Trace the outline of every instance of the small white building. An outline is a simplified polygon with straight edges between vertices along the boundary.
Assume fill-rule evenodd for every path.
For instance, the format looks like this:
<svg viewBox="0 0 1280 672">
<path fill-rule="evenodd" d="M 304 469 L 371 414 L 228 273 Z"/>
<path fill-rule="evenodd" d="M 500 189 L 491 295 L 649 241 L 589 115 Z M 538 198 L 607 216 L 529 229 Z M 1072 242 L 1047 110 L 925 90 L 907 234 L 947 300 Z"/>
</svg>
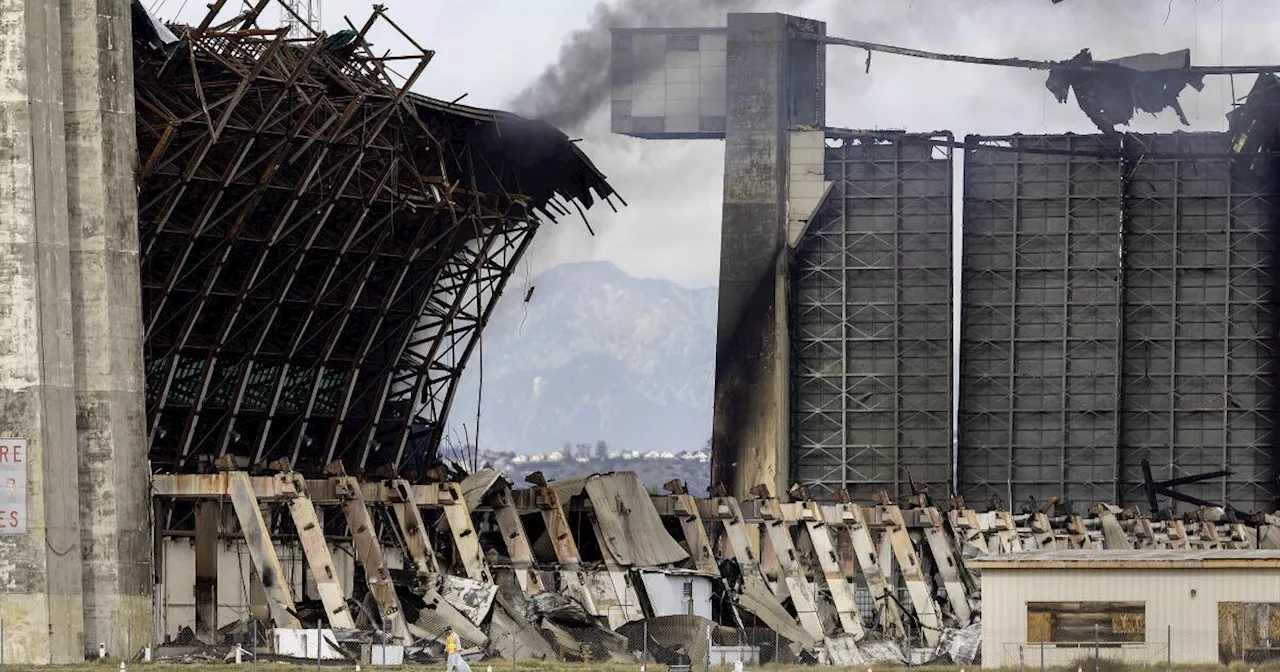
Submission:
<svg viewBox="0 0 1280 672">
<path fill-rule="evenodd" d="M 978 558 L 967 564 L 981 572 L 982 618 L 982 662 L 984 667 L 1039 666 L 1042 655 L 1047 667 L 1075 666 L 1083 658 L 1093 659 L 1095 648 L 1101 656 L 1136 663 L 1210 664 L 1235 660 L 1261 661 L 1280 657 L 1280 615 L 1280 550 L 1147 550 L 1062 550 L 1019 553 Z"/>
</svg>

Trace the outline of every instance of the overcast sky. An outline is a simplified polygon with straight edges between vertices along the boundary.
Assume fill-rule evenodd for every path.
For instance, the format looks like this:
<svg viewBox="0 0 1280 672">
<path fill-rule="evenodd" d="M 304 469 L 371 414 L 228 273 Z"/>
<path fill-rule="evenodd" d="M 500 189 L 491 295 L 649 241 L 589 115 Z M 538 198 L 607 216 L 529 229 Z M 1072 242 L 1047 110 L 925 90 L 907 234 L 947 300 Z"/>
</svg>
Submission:
<svg viewBox="0 0 1280 672">
<path fill-rule="evenodd" d="M 923 49 L 985 56 L 1065 59 L 1087 46 L 1099 59 L 1190 47 L 1195 64 L 1280 63 L 1280 47 L 1271 36 L 1280 33 L 1280 0 L 1064 0 L 1056 5 L 1047 0 L 813 0 L 809 2 L 755 2 L 756 8 L 799 14 L 828 22 L 828 34 Z M 553 264 L 586 259 L 610 260 L 634 275 L 665 278 L 690 286 L 715 285 L 718 270 L 722 145 L 719 141 L 643 141 L 608 134 L 607 110 L 599 110 L 581 133 L 585 150 L 631 205 L 616 215 L 602 205 L 588 213 L 597 234 L 593 239 L 578 220 L 568 220 L 540 236 L 530 263 L 532 273 Z M 842 127 L 983 133 L 1095 131 L 1073 102 L 1060 106 L 1043 87 L 1045 73 L 874 55 L 869 75 L 864 72 L 865 52 L 842 47 L 828 47 L 828 124 Z M 466 104 L 501 108 L 554 61 L 566 36 L 586 25 L 596 0 L 382 0 L 393 18 L 437 54 L 415 89 L 446 101 L 467 93 Z M 1210 78 L 1204 92 L 1187 91 L 1181 100 L 1194 130 L 1224 130 L 1232 83 L 1229 78 Z M 372 5 L 366 0 L 323 0 L 322 25 L 329 33 L 346 27 L 344 15 L 361 24 Z M 203 1 L 144 0 L 164 18 L 199 19 Z M 1139 118 L 1134 131 L 1165 131 L 1179 128 L 1172 111 L 1157 119 Z M 1235 93 L 1243 97 L 1254 78 L 1235 77 Z M 377 47 L 396 49 L 384 32 L 370 36 Z M 698 0 L 664 0 L 675 8 Z"/>
</svg>

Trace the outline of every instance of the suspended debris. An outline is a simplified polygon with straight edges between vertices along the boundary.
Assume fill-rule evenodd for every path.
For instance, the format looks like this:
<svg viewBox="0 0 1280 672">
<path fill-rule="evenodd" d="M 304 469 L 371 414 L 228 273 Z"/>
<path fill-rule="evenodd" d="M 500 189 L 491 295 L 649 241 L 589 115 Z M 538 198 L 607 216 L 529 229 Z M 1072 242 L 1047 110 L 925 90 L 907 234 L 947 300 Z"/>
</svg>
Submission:
<svg viewBox="0 0 1280 672">
<path fill-rule="evenodd" d="M 1077 55 L 1051 70 L 1045 85 L 1060 103 L 1066 103 L 1069 90 L 1074 90 L 1078 105 L 1101 131 L 1114 134 L 1116 125 L 1129 124 L 1137 110 L 1154 114 L 1171 107 L 1184 125 L 1190 125 L 1177 98 L 1188 85 L 1198 91 L 1203 88 L 1203 75 L 1191 70 L 1190 49 L 1184 49 L 1164 54 L 1145 53 L 1106 61 L 1094 61 L 1089 49 L 1082 49 Z"/>
</svg>

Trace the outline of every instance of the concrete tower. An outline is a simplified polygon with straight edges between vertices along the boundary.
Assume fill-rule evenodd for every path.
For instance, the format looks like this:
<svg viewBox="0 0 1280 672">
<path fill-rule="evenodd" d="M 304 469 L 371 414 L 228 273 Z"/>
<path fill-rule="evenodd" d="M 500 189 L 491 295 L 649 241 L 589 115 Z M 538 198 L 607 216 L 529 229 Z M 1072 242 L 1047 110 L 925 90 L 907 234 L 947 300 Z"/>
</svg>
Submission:
<svg viewBox="0 0 1280 672">
<path fill-rule="evenodd" d="M 4 472 L 17 486 L 0 500 L 10 526 L 0 528 L 0 614 L 4 614 L 5 663 L 69 663 L 104 643 L 110 655 L 122 655 L 127 641 L 140 646 L 152 640 L 152 580 L 142 370 L 141 298 L 139 281 L 130 0 L 0 0 L 0 280 L 6 287 L 0 299 L 0 432 Z"/>
<path fill-rule="evenodd" d="M 825 46 L 801 35 L 825 35 L 823 22 L 780 14 L 728 14 L 727 29 L 635 29 L 614 31 L 612 123 L 614 132 L 651 139 L 725 139 L 725 173 L 717 332 L 712 480 L 726 484 L 735 496 L 744 497 L 755 485 L 766 484 L 777 495 L 789 487 L 789 343 L 787 318 L 789 258 L 796 223 L 803 221 L 822 195 L 822 132 L 796 130 L 821 128 L 825 122 Z M 807 171 L 793 176 L 792 143 L 800 142 L 807 162 L 817 164 L 815 179 L 806 179 Z M 798 176 L 813 193 L 791 195 L 791 186 Z"/>
</svg>

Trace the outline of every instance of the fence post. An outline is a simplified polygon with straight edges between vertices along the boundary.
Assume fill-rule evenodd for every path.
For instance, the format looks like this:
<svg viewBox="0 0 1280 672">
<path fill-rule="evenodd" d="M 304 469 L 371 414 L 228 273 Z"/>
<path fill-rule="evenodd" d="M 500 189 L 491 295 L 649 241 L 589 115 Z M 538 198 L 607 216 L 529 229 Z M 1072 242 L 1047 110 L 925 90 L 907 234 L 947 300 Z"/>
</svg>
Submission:
<svg viewBox="0 0 1280 672">
<path fill-rule="evenodd" d="M 512 657 L 511 668 L 512 672 L 516 672 L 517 648 L 516 635 L 516 631 L 512 631 L 511 636 L 511 653 Z"/>
<path fill-rule="evenodd" d="M 780 659 L 781 655 L 780 650 L 780 633 L 775 629 L 775 645 L 773 653 L 774 672 L 778 672 L 780 664 Z"/>
<path fill-rule="evenodd" d="M 320 672 L 321 666 L 322 649 L 323 647 L 322 623 L 318 619 L 316 628 L 317 640 L 317 649 L 316 668 L 317 672 Z"/>
<path fill-rule="evenodd" d="M 647 669 L 648 654 L 647 650 L 648 642 L 648 627 L 647 618 L 642 621 L 642 649 L 641 672 L 645 672 Z"/>
<path fill-rule="evenodd" d="M 1041 636 L 1039 644 L 1040 652 L 1040 671 L 1045 672 L 1045 645 L 1044 638 L 1045 637 Z"/>
<path fill-rule="evenodd" d="M 1167 672 L 1172 672 L 1171 651 L 1171 624 L 1167 625 L 1166 656 L 1166 668 Z"/>
<path fill-rule="evenodd" d="M 1095 672 L 1100 672 L 1100 650 L 1099 629 L 1099 625 L 1095 623 L 1095 663 L 1094 668 Z"/>
</svg>

